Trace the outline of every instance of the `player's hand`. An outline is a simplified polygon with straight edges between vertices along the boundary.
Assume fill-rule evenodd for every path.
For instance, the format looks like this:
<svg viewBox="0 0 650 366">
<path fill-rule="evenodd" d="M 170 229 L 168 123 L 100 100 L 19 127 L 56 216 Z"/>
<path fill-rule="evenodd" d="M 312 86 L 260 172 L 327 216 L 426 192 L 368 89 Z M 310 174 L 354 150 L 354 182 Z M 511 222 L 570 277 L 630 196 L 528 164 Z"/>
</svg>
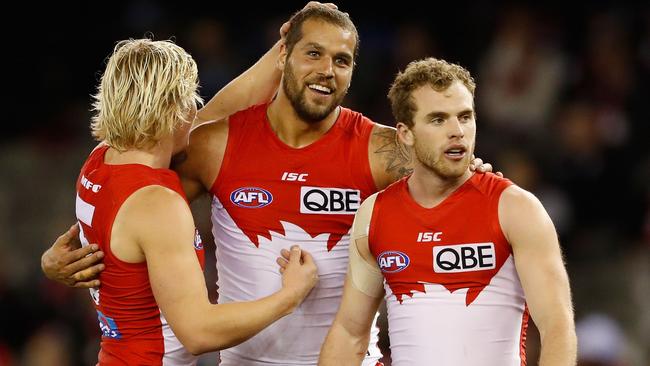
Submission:
<svg viewBox="0 0 650 366">
<path fill-rule="evenodd" d="M 329 7 L 333 9 L 338 9 L 337 5 L 333 3 L 323 3 L 316 1 L 309 1 L 311 2 L 307 3 L 303 9 L 314 6 L 325 6 Z M 283 43 L 284 43 L 285 39 L 290 27 L 290 23 L 291 22 L 287 21 L 280 26 L 280 36 Z M 348 15 L 347 13 L 344 14 Z"/>
<path fill-rule="evenodd" d="M 483 160 L 472 155 L 472 160 L 469 165 L 470 171 L 475 171 L 478 173 L 483 173 L 492 172 L 493 170 L 492 164 L 488 163 L 483 163 Z M 495 174 L 503 178 L 503 174 L 500 172 L 496 172 Z"/>
<path fill-rule="evenodd" d="M 79 229 L 78 224 L 75 224 L 65 233 L 57 238 L 53 245 L 42 255 L 41 262 L 41 267 L 44 274 L 50 279 L 70 287 L 83 288 L 91 288 L 100 286 L 100 282 L 97 276 L 105 267 L 103 263 L 96 263 L 103 258 L 104 254 L 95 243 L 82 247 L 79 238 Z"/>
<path fill-rule="evenodd" d="M 295 301 L 295 307 L 301 303 L 318 281 L 318 277 L 317 268 L 311 255 L 306 250 L 301 250 L 299 246 L 293 245 L 290 250 L 282 249 L 281 254 L 283 256 L 277 258 L 277 262 L 280 266 L 280 271 L 283 276 L 282 281 L 284 290 L 292 296 Z"/>
</svg>

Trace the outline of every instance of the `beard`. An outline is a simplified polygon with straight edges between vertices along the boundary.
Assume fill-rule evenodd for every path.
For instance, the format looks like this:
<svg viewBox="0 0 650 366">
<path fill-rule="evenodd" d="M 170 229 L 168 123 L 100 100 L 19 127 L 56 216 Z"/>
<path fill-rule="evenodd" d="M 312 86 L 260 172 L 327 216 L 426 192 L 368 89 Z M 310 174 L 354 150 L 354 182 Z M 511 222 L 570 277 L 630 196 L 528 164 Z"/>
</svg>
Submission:
<svg viewBox="0 0 650 366">
<path fill-rule="evenodd" d="M 461 177 L 468 169 L 473 151 L 473 146 L 467 150 L 465 155 L 462 160 L 455 162 L 449 161 L 445 159 L 444 152 L 437 152 L 428 145 L 422 143 L 417 139 L 415 139 L 414 149 L 417 160 L 426 168 L 442 178 L 449 179 L 453 179 Z"/>
<path fill-rule="evenodd" d="M 319 105 L 307 102 L 306 93 L 307 86 L 300 86 L 296 78 L 292 68 L 288 61 L 284 67 L 282 86 L 284 92 L 299 117 L 303 120 L 309 123 L 316 123 L 322 121 L 333 112 L 335 108 L 341 105 L 343 99 L 347 93 L 347 89 L 340 91 L 336 90 L 332 95 L 331 103 L 324 105 Z M 315 82 L 322 81 L 317 79 Z"/>
</svg>

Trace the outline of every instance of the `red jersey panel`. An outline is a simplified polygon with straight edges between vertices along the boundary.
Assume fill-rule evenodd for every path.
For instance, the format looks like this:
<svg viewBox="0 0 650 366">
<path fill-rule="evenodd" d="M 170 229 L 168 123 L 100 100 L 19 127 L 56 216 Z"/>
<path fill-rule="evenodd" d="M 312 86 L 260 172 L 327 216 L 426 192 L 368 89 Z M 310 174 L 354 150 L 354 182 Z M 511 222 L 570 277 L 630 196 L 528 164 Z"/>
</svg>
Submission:
<svg viewBox="0 0 650 366">
<path fill-rule="evenodd" d="M 504 189 L 513 184 L 508 180 L 490 173 L 474 175 L 435 208 L 427 209 L 416 203 L 410 195 L 406 177 L 377 195 L 369 228 L 369 247 L 385 278 L 392 356 L 394 365 L 518 365 L 524 364 L 523 349 L 527 315 L 523 293 L 514 264 L 511 247 L 501 231 L 498 215 L 499 198 Z"/>
<path fill-rule="evenodd" d="M 105 254 L 104 260 L 105 270 L 100 274 L 101 288 L 91 289 L 91 293 L 98 316 L 102 337 L 99 359 L 99 365 L 185 365 L 194 363 L 196 359 L 182 347 L 169 327 L 156 304 L 149 281 L 146 262 L 140 263 L 126 263 L 114 256 L 110 248 L 111 232 L 114 220 L 120 207 L 129 196 L 141 188 L 152 185 L 159 185 L 173 190 L 185 198 L 179 179 L 175 172 L 168 169 L 156 169 L 138 164 L 109 165 L 103 162 L 108 146 L 100 146 L 92 152 L 81 170 L 77 183 L 76 214 L 80 224 L 80 237 L 83 244 L 96 243 Z M 197 233 L 194 244 L 201 266 L 203 265 L 203 246 Z"/>
<path fill-rule="evenodd" d="M 297 244 L 312 254 L 318 266 L 320 281 L 300 307 L 292 314 L 279 320 L 245 343 L 221 352 L 222 365 L 260 365 L 266 363 L 286 365 L 315 365 L 324 339 L 338 309 L 348 262 L 349 233 L 356 211 L 363 200 L 376 191 L 368 160 L 368 143 L 374 123 L 358 113 L 342 107 L 337 120 L 327 133 L 317 141 L 303 148 L 292 148 L 283 143 L 271 129 L 266 113 L 268 105 L 259 105 L 230 116 L 228 142 L 220 173 L 212 187 L 213 200 L 212 209 L 213 232 L 216 242 L 219 296 L 219 302 L 254 300 L 271 294 L 281 288 L 281 278 L 276 261 L 281 249 Z M 375 362 L 381 357 L 373 342 L 367 362 Z"/>
</svg>

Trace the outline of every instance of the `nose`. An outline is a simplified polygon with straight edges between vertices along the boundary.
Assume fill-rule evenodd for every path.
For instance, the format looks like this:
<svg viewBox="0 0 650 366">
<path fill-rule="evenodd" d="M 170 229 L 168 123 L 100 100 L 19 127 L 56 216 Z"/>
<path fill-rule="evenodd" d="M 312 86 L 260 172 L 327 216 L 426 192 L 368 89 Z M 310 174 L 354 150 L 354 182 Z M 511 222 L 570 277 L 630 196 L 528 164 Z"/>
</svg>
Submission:
<svg viewBox="0 0 650 366">
<path fill-rule="evenodd" d="M 334 66 L 333 59 L 330 57 L 322 57 L 319 64 L 318 73 L 321 76 L 329 79 L 334 77 Z"/>
<path fill-rule="evenodd" d="M 464 131 L 463 126 L 462 124 L 458 118 L 452 118 L 449 123 L 448 136 L 450 138 L 463 138 L 464 136 Z"/>
</svg>

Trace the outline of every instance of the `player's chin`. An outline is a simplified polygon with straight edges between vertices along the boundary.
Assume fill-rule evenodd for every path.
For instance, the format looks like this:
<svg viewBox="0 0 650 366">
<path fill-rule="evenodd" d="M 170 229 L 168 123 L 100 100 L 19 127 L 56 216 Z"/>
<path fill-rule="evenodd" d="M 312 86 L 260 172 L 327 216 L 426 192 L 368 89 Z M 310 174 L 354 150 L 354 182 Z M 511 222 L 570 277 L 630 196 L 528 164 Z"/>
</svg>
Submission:
<svg viewBox="0 0 650 366">
<path fill-rule="evenodd" d="M 455 162 L 446 166 L 445 173 L 444 175 L 449 178 L 458 178 L 462 176 L 469 168 L 469 161 L 465 162 Z"/>
</svg>

